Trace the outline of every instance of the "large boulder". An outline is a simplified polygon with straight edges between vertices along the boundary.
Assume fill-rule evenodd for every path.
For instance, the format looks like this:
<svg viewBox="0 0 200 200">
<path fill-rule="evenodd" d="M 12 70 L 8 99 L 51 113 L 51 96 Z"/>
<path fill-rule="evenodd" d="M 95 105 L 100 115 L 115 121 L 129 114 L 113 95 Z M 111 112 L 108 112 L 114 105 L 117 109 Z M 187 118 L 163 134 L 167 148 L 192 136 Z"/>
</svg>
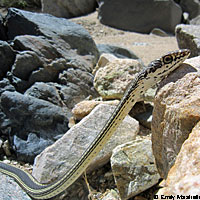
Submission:
<svg viewBox="0 0 200 200">
<path fill-rule="evenodd" d="M 157 93 L 154 103 L 154 107 L 152 125 L 152 142 L 153 152 L 156 160 L 156 164 L 159 172 L 162 178 L 166 178 L 170 169 L 173 165 L 180 150 L 183 143 L 188 137 L 193 128 L 197 123 L 200 119 L 200 98 L 199 100 L 200 92 L 200 81 L 198 73 L 189 73 L 194 72 L 200 69 L 199 61 L 200 57 L 196 58 L 192 58 L 185 61 L 175 72 L 170 74 L 166 79 L 161 82 L 160 89 Z"/>
<path fill-rule="evenodd" d="M 85 15 L 94 11 L 96 11 L 95 10 L 97 6 L 96 0 L 76 0 L 72 1 L 66 0 L 59 1 L 55 0 L 42 0 L 42 10 L 43 12 L 51 14 L 58 17 L 70 18 L 73 17 Z"/>
<path fill-rule="evenodd" d="M 76 104 L 90 95 L 96 96 L 97 94 L 93 86 L 93 78 L 92 71 L 98 57 L 99 53 L 95 44 L 89 34 L 83 27 L 65 19 L 60 19 L 51 15 L 28 12 L 13 8 L 10 8 L 6 17 L 4 20 L 4 24 L 7 30 L 6 34 L 10 42 L 6 42 L 0 41 L 0 88 L 1 99 L 0 112 L 0 124 L 1 132 L 9 137 L 11 145 L 19 160 L 33 162 L 35 156 L 41 152 L 46 147 L 54 142 L 63 134 L 68 130 L 68 122 L 71 115 L 70 109 Z"/>
<path fill-rule="evenodd" d="M 178 197 L 183 197 L 179 199 L 183 199 L 185 197 L 190 197 L 187 199 L 197 199 L 197 194 L 199 197 L 200 193 L 200 161 L 199 157 L 200 153 L 200 139 L 199 141 L 200 133 L 200 122 L 198 122 L 194 127 L 191 132 L 188 139 L 184 142 L 178 155 L 176 161 L 174 165 L 169 172 L 166 182 L 165 187 L 160 190 L 159 191 L 156 195 L 156 199 L 164 199 L 161 197 L 169 195 L 168 194 Z M 190 196 L 194 195 L 193 198 Z"/>
<path fill-rule="evenodd" d="M 34 164 L 33 172 L 33 176 L 39 181 L 43 183 L 47 183 L 51 182 L 59 177 L 62 177 L 64 173 L 71 169 L 71 168 L 78 160 L 93 142 L 105 124 L 109 119 L 111 115 L 115 110 L 116 106 L 112 106 L 103 104 L 97 106 L 90 114 L 83 119 L 77 124 L 72 127 L 63 137 L 58 140 L 52 145 L 45 149 L 41 154 L 36 157 Z M 96 157 L 93 160 L 89 166 L 88 170 L 93 170 L 104 165 L 104 164 L 108 162 L 112 152 L 112 149 L 121 144 L 135 139 L 139 131 L 139 123 L 134 119 L 127 115 L 123 121 L 112 136 L 107 142 L 106 144 Z M 85 186 L 81 182 L 81 177 L 64 192 L 69 194 L 67 199 L 84 199 L 78 197 L 78 191 Z M 83 193 L 87 193 L 89 190 L 83 190 Z M 75 192 L 76 198 L 72 197 Z"/>
<path fill-rule="evenodd" d="M 12 128 L 9 133 L 12 143 L 13 148 L 17 152 L 18 159 L 28 162 L 33 162 L 35 156 L 45 149 L 48 146 L 54 142 L 64 134 L 68 129 L 68 120 L 70 113 L 60 107 L 46 101 L 35 98 L 31 96 L 21 94 L 16 92 L 5 91 L 1 96 L 1 107 L 3 111 L 9 119 L 11 124 L 10 125 Z"/>
<path fill-rule="evenodd" d="M 56 41 L 60 39 L 64 40 L 72 49 L 76 49 L 80 55 L 90 55 L 94 57 L 95 63 L 98 58 L 98 51 L 94 42 L 89 34 L 83 27 L 68 20 L 63 18 L 59 18 L 46 14 L 30 12 L 21 10 L 14 8 L 9 8 L 8 13 L 6 17 L 6 22 L 8 39 L 12 40 L 15 37 L 19 35 L 27 35 L 44 36 L 52 39 Z"/>
<path fill-rule="evenodd" d="M 172 0 L 142 0 L 144 1 L 138 0 L 117 0 L 119 1 L 111 0 L 108 1 L 104 0 L 98 0 L 99 6 L 99 19 L 101 23 L 117 28 L 125 30 L 138 32 L 145 33 L 149 33 L 154 28 L 160 28 L 167 32 L 174 33 L 175 26 L 181 22 L 182 11 L 179 5 Z"/>
<path fill-rule="evenodd" d="M 200 1 L 198 0 L 180 0 L 179 4 L 181 7 L 183 11 L 184 12 L 190 13 L 189 14 L 189 18 L 192 19 L 196 17 L 200 14 Z"/>
</svg>

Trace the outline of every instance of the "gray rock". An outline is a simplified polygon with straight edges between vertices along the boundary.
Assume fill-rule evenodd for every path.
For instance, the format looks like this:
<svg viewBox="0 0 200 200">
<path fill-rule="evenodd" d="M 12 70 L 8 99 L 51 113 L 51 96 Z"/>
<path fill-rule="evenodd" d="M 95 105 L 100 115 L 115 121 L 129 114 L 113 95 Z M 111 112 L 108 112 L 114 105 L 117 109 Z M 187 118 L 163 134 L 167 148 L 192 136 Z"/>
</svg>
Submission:
<svg viewBox="0 0 200 200">
<path fill-rule="evenodd" d="M 19 52 L 16 56 L 15 62 L 13 66 L 12 67 L 12 71 L 13 75 L 18 77 L 19 78 L 24 80 L 28 80 L 30 75 L 31 75 L 32 71 L 36 70 L 37 69 L 42 66 L 43 66 L 43 62 L 42 61 L 36 53 L 32 51 L 21 51 L 23 52 Z"/>
<path fill-rule="evenodd" d="M 183 11 L 184 12 L 190 13 L 189 14 L 189 18 L 192 19 L 196 17 L 200 14 L 200 1 L 198 0 L 180 0 L 179 4 L 181 7 Z"/>
<path fill-rule="evenodd" d="M 144 191 L 149 188 L 158 183 L 160 177 L 157 170 L 155 163 L 155 159 L 152 152 L 152 147 L 151 140 L 147 139 L 137 139 L 137 140 L 121 145 L 115 148 L 112 155 L 111 160 L 111 165 L 116 184 L 120 194 L 121 199 L 128 199 Z"/>
<path fill-rule="evenodd" d="M 185 25 L 181 24 L 176 26 L 176 30 L 175 31 L 178 44 L 179 48 L 182 49 L 189 49 L 191 50 L 191 54 L 190 57 L 194 57 L 200 55 L 200 31 L 199 33 L 200 26 L 196 25 Z"/>
<path fill-rule="evenodd" d="M 6 29 L 4 25 L 4 20 L 1 14 L 0 15 L 0 40 L 7 40 Z"/>
<path fill-rule="evenodd" d="M 90 114 L 83 119 L 77 124 L 72 127 L 63 137 L 58 140 L 52 145 L 44 150 L 41 154 L 36 157 L 33 170 L 33 175 L 41 182 L 49 182 L 56 179 L 61 176 L 70 169 L 88 147 L 100 131 L 111 115 L 115 108 L 115 106 L 106 105 L 102 104 L 97 106 Z M 135 120 L 129 116 L 127 116 L 115 133 L 111 138 L 93 161 L 91 165 L 89 166 L 90 170 L 99 167 L 108 162 L 111 155 L 112 149 L 118 145 L 123 143 L 127 141 L 134 140 L 139 130 L 139 123 Z M 76 190 L 80 190 L 77 187 Z M 51 174 L 51 176 L 48 175 Z"/>
<path fill-rule="evenodd" d="M 56 83 L 48 82 L 50 83 L 36 82 L 35 84 L 31 86 L 27 91 L 26 89 L 25 95 L 29 95 L 39 99 L 42 99 L 49 102 L 53 103 L 53 104 L 61 107 L 66 106 L 64 102 L 63 101 L 63 94 L 61 93 L 61 89 L 66 86 L 63 86 Z"/>
<path fill-rule="evenodd" d="M 5 200 L 31 200 L 31 199 L 22 189 L 13 179 L 1 173 L 0 174 L 0 178 L 1 182 L 0 187 L 0 199 Z"/>
<path fill-rule="evenodd" d="M 19 93 L 15 92 L 11 92 L 5 91 L 1 96 L 1 107 L 6 116 L 11 122 L 11 127 L 12 129 L 10 133 L 11 138 L 13 147 L 17 153 L 18 159 L 28 162 L 33 162 L 35 156 L 38 154 L 48 146 L 54 142 L 64 134 L 68 129 L 68 119 L 71 115 L 63 109 L 50 103 L 46 101 L 35 98 L 27 95 L 23 95 Z"/>
<path fill-rule="evenodd" d="M 68 68 L 70 69 L 66 70 L 59 74 L 59 76 L 58 81 L 63 85 L 60 89 L 60 93 L 63 98 L 63 101 L 67 107 L 71 108 L 72 109 L 75 105 L 76 104 L 90 95 L 94 96 L 95 97 L 99 95 L 97 93 L 93 86 L 93 80 L 94 78 L 92 74 L 87 72 L 84 72 L 78 69 Z"/>
<path fill-rule="evenodd" d="M 193 18 L 190 22 L 190 24 L 195 25 L 200 25 L 200 15 L 196 16 L 198 17 Z"/>
<path fill-rule="evenodd" d="M 115 56 L 119 58 L 124 58 L 139 59 L 132 51 L 122 47 L 108 44 L 98 44 L 97 47 L 100 53 L 101 54 L 105 53 L 112 54 Z"/>
<path fill-rule="evenodd" d="M 5 135 L 9 136 L 11 128 L 10 125 L 12 124 L 8 117 L 5 114 L 0 107 L 0 127 L 1 133 L 3 133 Z M 5 79 L 4 77 L 4 79 L 0 81 L 0 96 L 3 92 L 8 91 L 14 92 L 15 90 L 14 86 L 12 86 L 8 79 Z"/>
<path fill-rule="evenodd" d="M 37 13 L 30 12 L 21 10 L 14 8 L 9 8 L 8 13 L 6 17 L 6 22 L 7 29 L 8 39 L 12 40 L 19 35 L 27 35 L 44 36 L 55 41 L 60 40 L 64 40 L 67 44 L 64 45 L 69 44 L 71 49 L 76 49 L 78 54 L 83 55 L 88 55 L 93 56 L 94 64 L 97 60 L 99 55 L 96 45 L 89 34 L 83 27 L 68 20 L 63 18 L 58 18 L 47 14 Z"/>
<path fill-rule="evenodd" d="M 31 36 L 27 35 L 25 36 L 19 36 L 15 37 L 14 42 L 14 48 L 22 51 L 17 55 L 14 65 L 12 67 L 11 73 L 7 74 L 9 79 L 19 92 L 23 92 L 36 82 L 58 82 L 65 85 L 58 85 L 58 88 L 62 88 L 64 95 L 64 103 L 71 108 L 77 103 L 85 98 L 89 95 L 98 96 L 93 87 L 93 76 L 90 72 L 92 71 L 92 63 L 82 56 L 78 55 L 74 51 L 69 49 L 69 47 L 66 43 L 61 40 L 57 40 L 56 43 L 42 36 Z"/>
<path fill-rule="evenodd" d="M 118 1 L 112 0 L 107 1 L 105 0 L 98 0 L 99 6 L 99 15 L 98 17 L 101 23 L 117 28 L 125 30 L 139 32 L 144 33 L 148 33 L 154 28 L 160 28 L 166 32 L 174 33 L 175 26 L 181 22 L 182 11 L 179 5 L 172 0 L 143 0 L 142 4 L 140 0 L 122 0 Z"/>
<path fill-rule="evenodd" d="M 0 95 L 5 91 L 9 91 L 14 92 L 15 90 L 14 86 L 12 85 L 11 84 L 9 80 L 5 78 L 4 79 L 0 81 Z"/>
<path fill-rule="evenodd" d="M 42 10 L 43 12 L 51 14 L 58 17 L 70 18 L 73 17 L 85 15 L 94 11 L 96 11 L 95 10 L 97 6 L 96 0 L 76 0 L 72 1 L 66 0 L 61 1 L 53 0 L 42 0 Z"/>
<path fill-rule="evenodd" d="M 15 88 L 16 90 L 17 91 L 21 93 L 25 93 L 24 92 L 28 87 L 30 87 L 30 83 L 27 81 L 21 79 L 15 76 L 9 71 L 8 71 L 6 75 L 6 77 Z"/>
<path fill-rule="evenodd" d="M 1 79 L 5 76 L 6 72 L 10 70 L 12 65 L 13 65 L 15 58 L 15 54 L 14 52 L 8 43 L 4 41 L 0 41 L 0 79 Z"/>
</svg>

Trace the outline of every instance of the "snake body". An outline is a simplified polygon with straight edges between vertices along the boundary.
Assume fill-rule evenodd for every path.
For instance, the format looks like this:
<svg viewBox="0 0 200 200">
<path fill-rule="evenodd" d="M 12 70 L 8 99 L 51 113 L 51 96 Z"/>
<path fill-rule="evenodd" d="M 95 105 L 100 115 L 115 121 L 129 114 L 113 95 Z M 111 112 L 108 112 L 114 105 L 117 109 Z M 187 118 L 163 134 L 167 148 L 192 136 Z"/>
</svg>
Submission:
<svg viewBox="0 0 200 200">
<path fill-rule="evenodd" d="M 65 173 L 62 177 L 53 183 L 47 184 L 42 184 L 35 180 L 31 175 L 26 172 L 11 165 L 0 162 L 0 172 L 4 173 L 14 178 L 17 182 L 29 195 L 35 199 L 50 199 L 54 197 L 62 192 L 72 184 L 77 178 L 81 176 L 86 169 L 89 164 L 102 148 L 117 128 L 121 122 L 129 112 L 133 106 L 144 92 L 151 87 L 168 75 L 172 71 L 178 67 L 190 54 L 190 51 L 186 49 L 171 52 L 163 56 L 158 59 L 151 62 L 143 71 L 138 74 L 130 84 L 125 93 L 119 104 L 108 121 L 89 147 L 81 157 L 69 171 Z"/>
</svg>

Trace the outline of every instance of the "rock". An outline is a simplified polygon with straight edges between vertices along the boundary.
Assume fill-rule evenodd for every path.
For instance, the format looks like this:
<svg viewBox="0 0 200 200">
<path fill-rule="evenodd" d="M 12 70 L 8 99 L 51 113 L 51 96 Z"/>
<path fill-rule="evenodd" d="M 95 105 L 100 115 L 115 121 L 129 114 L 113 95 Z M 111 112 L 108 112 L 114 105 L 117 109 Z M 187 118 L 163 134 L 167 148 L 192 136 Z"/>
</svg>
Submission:
<svg viewBox="0 0 200 200">
<path fill-rule="evenodd" d="M 179 48 L 182 49 L 186 48 L 191 50 L 191 54 L 190 57 L 194 57 L 200 55 L 200 39 L 199 26 L 197 25 L 186 25 L 180 24 L 182 25 L 177 25 L 176 27 L 175 34 L 176 32 L 176 37 L 178 44 Z"/>
<path fill-rule="evenodd" d="M 105 105 L 102 104 L 97 106 L 92 112 L 69 130 L 63 137 L 58 140 L 52 145 L 45 149 L 41 154 L 36 157 L 33 170 L 33 174 L 35 178 L 41 182 L 49 182 L 56 179 L 61 176 L 70 169 L 77 160 L 92 142 L 102 128 L 106 121 L 108 120 L 115 108 L 115 106 Z M 108 161 L 111 154 L 112 150 L 115 146 L 131 140 L 134 140 L 139 130 L 139 126 L 138 122 L 129 116 L 127 116 L 115 133 L 104 147 L 103 149 L 93 161 L 89 167 L 89 170 L 92 170 L 103 165 Z M 76 187 L 76 192 L 78 189 Z M 51 174 L 51 176 L 48 175 Z"/>
<path fill-rule="evenodd" d="M 157 90 L 157 86 L 156 85 L 154 86 L 153 87 L 148 89 L 144 94 L 143 96 L 142 94 L 142 96 L 144 100 L 144 101 L 153 102 L 154 102 L 154 98 Z"/>
<path fill-rule="evenodd" d="M 89 114 L 97 105 L 101 104 L 118 105 L 119 101 L 118 100 L 110 101 L 97 101 L 93 100 L 89 101 L 90 100 L 85 100 L 81 102 L 77 104 L 76 104 L 72 111 L 72 113 L 75 119 L 80 120 Z"/>
<path fill-rule="evenodd" d="M 8 13 L 6 17 L 6 23 L 8 39 L 11 40 L 20 35 L 25 35 L 44 36 L 55 43 L 57 40 L 65 42 L 65 46 L 70 46 L 71 49 L 76 49 L 78 54 L 91 57 L 92 62 L 96 64 L 99 54 L 97 48 L 94 42 L 88 32 L 81 26 L 63 18 L 58 18 L 47 14 L 37 13 L 21 10 L 14 8 L 9 8 Z M 39 43 L 35 43 L 35 46 L 39 45 Z M 58 28 L 59 25 L 59 30 Z"/>
<path fill-rule="evenodd" d="M 27 200 L 31 200 L 31 199 L 22 189 L 13 179 L 1 173 L 0 174 L 1 183 L 0 186 L 0 199 L 5 200 L 21 200 L 19 199 Z"/>
<path fill-rule="evenodd" d="M 0 41 L 0 78 L 1 80 L 4 76 L 5 77 L 6 72 L 10 70 L 12 65 L 13 65 L 15 58 L 15 54 L 14 52 L 8 43 L 4 41 Z"/>
<path fill-rule="evenodd" d="M 150 34 L 151 34 L 163 37 L 168 37 L 169 36 L 166 32 L 159 28 L 153 28 L 153 29 Z"/>
<path fill-rule="evenodd" d="M 177 196 L 180 195 L 184 196 L 189 195 L 195 196 L 196 195 L 200 195 L 200 162 L 199 158 L 200 150 L 200 142 L 199 138 L 200 134 L 200 122 L 198 122 L 194 127 L 189 135 L 189 138 L 184 142 L 178 155 L 175 162 L 174 166 L 170 169 L 166 182 L 166 187 L 160 189 L 158 193 L 157 194 L 159 198 L 160 199 L 161 199 L 161 195 L 165 195 L 165 196 L 169 194 Z M 188 198 L 191 199 L 195 199 L 193 198 Z"/>
<path fill-rule="evenodd" d="M 3 151 L 4 149 L 4 154 L 8 157 L 12 155 L 10 149 L 11 151 L 10 145 L 8 140 L 4 141 L 4 142 L 2 146 Z"/>
<path fill-rule="evenodd" d="M 71 109 L 75 104 L 84 99 L 89 95 L 97 96 L 97 92 L 95 90 L 93 86 L 93 75 L 91 74 L 93 66 L 92 62 L 88 60 L 83 56 L 78 55 L 74 50 L 69 49 L 69 47 L 66 43 L 61 40 L 52 41 L 44 37 L 40 36 L 31 36 L 27 35 L 25 36 L 19 36 L 15 37 L 14 42 L 14 48 L 20 50 L 21 52 L 17 54 L 17 57 L 13 66 L 11 73 L 7 74 L 7 75 L 12 83 L 19 92 L 23 93 L 36 82 L 56 82 L 61 84 L 55 84 L 54 88 L 55 86 L 59 91 L 63 90 L 61 95 L 64 95 L 63 102 Z M 53 97 L 49 96 L 49 97 L 45 97 L 45 101 L 47 98 L 51 99 Z M 44 86 L 46 83 L 40 83 Z M 36 89 L 35 86 L 32 87 Z M 36 90 L 41 90 L 41 86 L 40 89 Z"/>
<path fill-rule="evenodd" d="M 54 142 L 64 134 L 68 129 L 68 119 L 70 114 L 63 109 L 50 103 L 46 101 L 35 98 L 27 95 L 23 95 L 19 93 L 15 92 L 11 92 L 5 91 L 1 96 L 1 107 L 6 116 L 11 122 L 11 131 L 9 135 L 11 139 L 12 145 L 17 155 L 18 159 L 24 161 L 29 162 L 33 162 L 35 156 L 39 154 L 42 151 L 48 146 Z"/>
<path fill-rule="evenodd" d="M 152 114 L 153 108 L 151 106 L 147 107 L 148 109 L 144 112 L 137 115 L 135 117 L 136 120 L 139 121 L 140 124 L 145 127 L 149 129 L 151 129 L 152 118 Z"/>
<path fill-rule="evenodd" d="M 9 136 L 9 135 L 11 131 L 11 127 L 9 126 L 13 123 L 10 120 L 5 114 L 2 110 L 0 106 L 0 125 L 1 133 L 5 135 Z M 0 97 L 3 92 L 8 91 L 14 92 L 15 90 L 15 88 L 10 84 L 9 80 L 4 78 L 4 79 L 0 81 Z"/>
<path fill-rule="evenodd" d="M 4 152 L 3 151 L 2 144 L 3 146 L 3 140 L 0 136 L 0 153 L 2 156 Z"/>
<path fill-rule="evenodd" d="M 97 47 L 101 55 L 102 54 L 113 54 L 115 57 L 120 58 L 126 58 L 135 59 L 139 59 L 132 51 L 122 47 L 108 44 L 98 44 Z"/>
<path fill-rule="evenodd" d="M 116 59 L 111 62 L 107 63 L 108 64 L 103 67 L 102 67 L 96 72 L 94 80 L 94 86 L 103 99 L 121 99 L 126 89 L 128 84 L 134 79 L 134 75 L 143 69 L 143 67 L 139 61 L 138 60 L 128 59 Z"/>
<path fill-rule="evenodd" d="M 29 78 L 29 77 L 33 71 L 43 66 L 43 62 L 39 57 L 34 51 L 21 51 L 23 52 L 19 52 L 16 56 L 15 62 L 13 66 L 12 67 L 12 71 L 13 75 L 18 77 L 19 78 L 24 80 L 28 80 Z"/>
<path fill-rule="evenodd" d="M 179 5 L 175 3 L 171 0 L 146 0 L 142 3 L 138 0 L 133 1 L 131 0 L 122 0 L 117 2 L 114 0 L 107 1 L 103 0 L 98 0 L 99 8 L 98 17 L 101 23 L 117 28 L 125 30 L 138 32 L 143 33 L 150 33 L 153 28 L 160 28 L 166 32 L 173 33 L 176 25 L 181 23 L 182 11 Z"/>
<path fill-rule="evenodd" d="M 96 7 L 97 7 L 96 2 L 95 0 L 86 0 L 66 1 L 68 0 L 60 1 L 60 2 L 56 0 L 42 0 L 42 12 L 48 13 L 58 17 L 62 17 L 67 18 L 75 17 L 85 15 L 94 11 L 95 11 Z"/>
<path fill-rule="evenodd" d="M 105 196 L 101 199 L 104 200 L 120 200 L 120 196 L 119 196 L 118 192 L 112 189 L 108 191 L 106 195 L 105 193 Z"/>
<path fill-rule="evenodd" d="M 6 29 L 4 25 L 4 20 L 1 14 L 0 15 L 0 40 L 6 41 L 7 39 L 6 33 Z"/>
<path fill-rule="evenodd" d="M 189 18 L 192 19 L 196 17 L 200 14 L 200 4 L 199 0 L 180 0 L 179 4 L 181 7 L 183 11 L 184 12 L 188 12 L 189 14 Z"/>
<path fill-rule="evenodd" d="M 185 12 L 183 12 L 183 15 L 182 24 L 190 24 L 189 13 Z"/>
<path fill-rule="evenodd" d="M 3 92 L 8 91 L 14 92 L 15 90 L 14 86 L 12 85 L 11 84 L 8 79 L 4 78 L 4 79 L 0 81 L 0 96 Z"/>
<path fill-rule="evenodd" d="M 198 62 L 194 61 L 192 65 L 182 64 L 176 71 L 172 73 L 161 83 L 160 88 L 155 98 L 154 105 L 153 117 L 152 126 L 152 140 L 153 152 L 155 157 L 158 170 L 162 178 L 166 178 L 168 173 L 170 169 L 174 163 L 177 155 L 178 154 L 183 143 L 187 138 L 192 129 L 200 119 L 200 103 L 199 99 L 200 91 L 200 81 L 199 77 L 197 73 L 188 73 L 195 70 L 190 66 L 195 67 L 195 62 L 199 65 L 199 56 Z"/>
<path fill-rule="evenodd" d="M 25 95 L 29 95 L 34 97 L 40 99 L 50 102 L 55 105 L 62 107 L 65 109 L 66 106 L 64 102 L 63 101 L 61 91 L 62 85 L 60 85 L 56 83 L 48 82 L 50 83 L 37 82 L 36 83 L 27 90 L 26 89 Z"/>
<path fill-rule="evenodd" d="M 59 74 L 58 81 L 61 85 L 64 85 L 59 89 L 61 90 L 60 93 L 63 99 L 63 101 L 71 110 L 74 106 L 74 105 L 81 101 L 87 97 L 91 95 L 94 97 L 97 97 L 98 95 L 93 85 L 93 80 L 94 78 L 92 74 L 88 72 L 85 72 L 81 70 L 72 68 L 70 68 L 66 70 Z"/>
<path fill-rule="evenodd" d="M 6 75 L 6 77 L 15 89 L 17 91 L 21 93 L 25 93 L 24 92 L 28 87 L 30 87 L 31 84 L 27 81 L 25 80 L 23 80 L 15 76 L 14 76 L 9 70 Z"/>
<path fill-rule="evenodd" d="M 93 74 L 95 75 L 99 68 L 106 66 L 106 64 L 115 60 L 118 59 L 117 57 L 112 54 L 102 53 L 99 59 L 97 64 L 94 69 L 92 73 Z"/>
<path fill-rule="evenodd" d="M 121 199 L 128 199 L 144 191 L 149 188 L 158 183 L 160 177 L 156 168 L 155 161 L 154 157 L 152 153 L 152 147 L 151 140 L 145 139 L 137 139 L 137 140 L 123 144 L 115 148 L 112 155 L 111 160 L 111 165 L 116 184 L 120 194 Z"/>
<path fill-rule="evenodd" d="M 193 18 L 190 22 L 191 25 L 200 25 L 200 15 L 196 16 L 198 17 Z"/>
</svg>

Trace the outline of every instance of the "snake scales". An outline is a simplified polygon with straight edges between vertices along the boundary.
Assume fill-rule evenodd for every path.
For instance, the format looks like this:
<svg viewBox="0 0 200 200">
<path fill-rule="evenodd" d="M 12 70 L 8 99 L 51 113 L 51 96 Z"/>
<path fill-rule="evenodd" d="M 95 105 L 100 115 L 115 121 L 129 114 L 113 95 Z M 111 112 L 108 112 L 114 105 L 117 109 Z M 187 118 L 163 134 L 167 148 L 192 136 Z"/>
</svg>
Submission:
<svg viewBox="0 0 200 200">
<path fill-rule="evenodd" d="M 151 87 L 157 83 L 165 77 L 171 72 L 175 69 L 190 55 L 190 51 L 186 49 L 171 52 L 163 56 L 158 59 L 151 62 L 146 69 L 139 73 L 133 80 L 130 84 L 125 93 L 119 104 L 108 121 L 92 143 L 89 147 L 81 157 L 69 171 L 65 173 L 62 177 L 53 183 L 47 184 L 42 184 L 35 180 L 31 175 L 24 171 L 13 166 L 0 162 L 0 172 L 4 173 L 14 178 L 17 182 L 29 195 L 35 199 L 49 199 L 56 196 L 62 192 L 72 184 L 85 170 L 94 157 L 95 157 L 105 144 L 117 128 L 121 122 L 129 112 L 133 106 L 144 92 Z"/>
</svg>

